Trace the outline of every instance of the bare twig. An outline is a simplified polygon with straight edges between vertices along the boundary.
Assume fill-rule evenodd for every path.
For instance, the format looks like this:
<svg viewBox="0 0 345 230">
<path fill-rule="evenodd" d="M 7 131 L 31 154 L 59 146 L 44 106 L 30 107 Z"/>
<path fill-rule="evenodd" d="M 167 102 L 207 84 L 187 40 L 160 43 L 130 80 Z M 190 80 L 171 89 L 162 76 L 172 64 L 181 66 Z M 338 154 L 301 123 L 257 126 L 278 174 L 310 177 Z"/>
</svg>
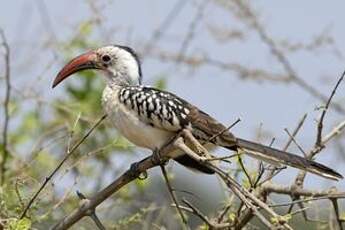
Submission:
<svg viewBox="0 0 345 230">
<path fill-rule="evenodd" d="M 328 199 L 335 198 L 340 198 L 344 199 L 345 197 L 345 192 L 339 192 L 335 190 L 331 189 L 323 190 L 318 190 L 308 189 L 297 187 L 286 186 L 277 184 L 270 182 L 266 182 L 268 183 L 263 184 L 261 188 L 263 190 L 267 193 L 285 194 L 288 195 L 295 194 L 299 196 L 312 197 L 322 197 L 323 200 L 325 196 L 326 197 L 330 198 Z"/>
<path fill-rule="evenodd" d="M 235 153 L 227 156 L 219 157 L 215 157 L 207 159 L 204 160 L 207 161 L 219 161 L 217 160 L 221 161 L 224 161 L 230 163 L 231 163 L 231 161 L 227 161 L 227 159 L 230 159 L 235 157 L 241 154 L 242 153 Z"/>
<path fill-rule="evenodd" d="M 30 208 L 33 203 L 40 193 L 51 179 L 58 171 L 69 157 L 75 152 L 78 148 L 88 137 L 95 129 L 107 116 L 105 113 L 89 130 L 73 147 L 65 156 L 58 165 L 52 172 L 49 176 L 45 178 L 45 180 L 38 190 L 30 200 L 28 204 L 21 215 L 21 219 L 25 217 L 27 212 Z"/>
<path fill-rule="evenodd" d="M 219 136 L 223 134 L 231 129 L 241 121 L 240 117 L 239 119 L 238 117 L 237 120 L 227 127 L 218 133 L 210 137 L 208 140 L 201 143 L 203 145 L 207 143 L 211 142 Z"/>
<path fill-rule="evenodd" d="M 317 136 L 315 144 L 315 147 L 322 147 L 322 138 L 323 122 L 328 109 L 333 98 L 340 84 L 343 80 L 345 75 L 345 71 L 344 71 L 341 76 L 338 80 L 335 86 L 332 91 L 330 96 L 327 101 L 322 113 L 320 119 L 318 123 L 317 130 Z"/>
<path fill-rule="evenodd" d="M 336 220 L 338 224 L 339 229 L 341 230 L 345 229 L 343 227 L 342 220 L 340 216 L 340 212 L 337 199 L 333 198 L 334 199 L 330 199 L 334 209 L 335 213 Z"/>
<path fill-rule="evenodd" d="M 293 140 L 293 138 L 295 138 L 298 132 L 299 132 L 303 125 L 307 117 L 307 114 L 304 114 L 300 121 L 299 120 L 298 124 L 294 130 L 288 141 L 282 150 L 282 151 L 286 151 L 290 145 Z"/>
<path fill-rule="evenodd" d="M 253 214 L 264 224 L 269 228 L 272 230 L 273 226 L 267 218 L 260 212 L 258 210 L 257 206 L 258 206 L 264 210 L 275 219 L 277 219 L 279 224 L 283 226 L 287 229 L 291 229 L 291 228 L 285 221 L 281 220 L 281 217 L 277 214 L 265 203 L 258 198 L 253 194 L 249 192 L 229 176 L 222 170 L 216 167 L 213 167 L 213 169 L 223 180 L 227 185 L 236 195 L 244 204 L 250 211 Z"/>
<path fill-rule="evenodd" d="M 272 147 L 276 140 L 276 138 L 274 136 L 271 140 L 270 144 L 267 146 Z"/>
<path fill-rule="evenodd" d="M 303 148 L 299 145 L 295 138 L 295 136 L 294 138 L 290 132 L 289 132 L 287 128 L 284 129 L 284 130 L 288 135 L 293 142 L 301 152 L 306 158 L 307 155 Z"/>
<path fill-rule="evenodd" d="M 200 212 L 202 211 L 200 211 L 190 203 L 190 202 L 183 198 L 182 201 L 184 203 L 192 210 L 193 210 L 194 214 L 198 216 L 199 218 L 200 216 L 200 219 L 204 221 L 207 225 L 212 227 L 212 223 L 208 220 L 207 216 L 205 216 L 205 215 Z"/>
<path fill-rule="evenodd" d="M 247 171 L 247 170 L 244 165 L 242 158 L 239 153 L 238 156 L 238 161 L 241 167 L 241 168 L 246 176 L 249 182 L 251 188 L 255 187 L 254 186 L 254 183 L 253 183 L 251 178 L 248 172 Z"/>
<path fill-rule="evenodd" d="M 203 221 L 212 229 L 226 229 L 232 226 L 228 223 L 223 224 L 221 223 L 214 223 L 208 219 L 209 218 L 205 215 L 197 208 L 188 201 L 187 200 L 183 198 L 182 201 L 184 203 L 192 210 L 192 213 L 199 217 L 202 221 Z"/>
<path fill-rule="evenodd" d="M 180 217 L 181 217 L 182 223 L 184 228 L 189 229 L 188 224 L 187 226 L 187 221 L 179 205 L 178 201 L 176 197 L 173 189 L 170 183 L 166 170 L 164 165 L 160 165 L 161 170 L 165 180 L 169 193 L 175 204 Z"/>
<path fill-rule="evenodd" d="M 328 194 L 324 196 L 308 197 L 309 198 L 295 200 L 288 202 L 273 204 L 268 205 L 271 207 L 278 207 L 289 206 L 293 204 L 306 203 L 310 202 L 311 201 L 316 201 L 323 200 L 327 199 L 327 200 L 331 199 L 336 196 L 337 196 L 336 199 L 339 199 L 343 197 L 345 198 L 345 194 L 340 193 L 338 194 L 331 194 L 330 196 L 329 191 L 325 191 L 325 193 L 328 193 Z M 274 193 L 274 189 L 272 189 L 272 193 Z M 306 193 L 311 193 L 309 192 L 303 192 Z"/>
<path fill-rule="evenodd" d="M 291 136 L 288 140 L 283 149 L 282 150 L 282 151 L 286 151 L 289 147 L 293 140 L 296 136 L 302 127 L 307 117 L 307 114 L 304 114 L 302 118 L 299 121 Z M 274 169 L 270 171 L 262 183 L 271 179 L 282 171 L 282 169 L 286 168 L 286 167 L 279 169 L 278 169 L 275 167 Z"/>
<path fill-rule="evenodd" d="M 339 135 L 340 135 L 345 127 L 345 120 L 341 122 L 336 126 L 335 126 L 331 132 L 324 136 L 323 140 L 323 144 L 325 144 L 329 142 L 330 140 Z"/>
<path fill-rule="evenodd" d="M 4 72 L 5 80 L 5 90 L 4 111 L 4 124 L 2 132 L 3 145 L 2 147 L 3 151 L 2 158 L 0 166 L 0 172 L 1 176 L 0 181 L 0 185 L 3 185 L 5 179 L 6 165 L 7 160 L 9 155 L 8 144 L 8 129 L 10 117 L 9 112 L 9 106 L 11 93 L 10 72 L 10 48 L 7 42 L 7 40 L 4 32 L 0 27 L 0 36 L 2 41 L 1 45 L 3 46 L 5 51 L 4 55 L 5 63 L 5 74 Z"/>
<path fill-rule="evenodd" d="M 23 199 L 20 193 L 18 185 L 19 183 L 19 178 L 16 178 L 15 185 L 15 191 L 20 204 L 21 208 L 24 208 L 25 204 L 24 205 Z"/>
<path fill-rule="evenodd" d="M 223 220 L 225 216 L 231 208 L 233 204 L 231 203 L 233 202 L 229 202 L 229 204 L 224 207 L 224 208 L 218 216 L 217 221 L 217 223 L 221 223 Z M 232 196 L 231 200 L 232 200 L 234 196 Z"/>
</svg>

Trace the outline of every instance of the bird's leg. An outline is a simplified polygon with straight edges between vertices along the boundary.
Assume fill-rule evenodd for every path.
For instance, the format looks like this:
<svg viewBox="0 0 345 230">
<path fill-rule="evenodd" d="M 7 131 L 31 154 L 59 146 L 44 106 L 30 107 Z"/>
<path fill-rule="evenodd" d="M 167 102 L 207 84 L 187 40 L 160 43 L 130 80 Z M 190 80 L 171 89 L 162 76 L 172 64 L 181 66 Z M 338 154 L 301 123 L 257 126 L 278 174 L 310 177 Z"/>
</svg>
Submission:
<svg viewBox="0 0 345 230">
<path fill-rule="evenodd" d="M 185 144 L 183 139 L 184 138 L 180 137 L 176 139 L 174 143 L 174 146 L 182 151 L 188 155 L 192 158 L 200 162 L 202 162 L 206 161 L 207 158 L 201 156 L 196 153 Z"/>
<path fill-rule="evenodd" d="M 186 129 L 184 129 L 183 132 L 184 138 L 188 139 L 195 148 L 197 150 L 197 154 L 203 157 L 210 157 L 210 155 L 207 149 L 202 145 L 200 143 L 193 135 L 190 130 Z"/>
<path fill-rule="evenodd" d="M 130 176 L 135 178 L 142 179 L 146 179 L 147 177 L 147 172 L 141 172 L 139 168 L 140 163 L 150 158 L 153 164 L 158 165 L 164 165 L 166 164 L 168 160 L 164 159 L 163 158 L 160 153 L 160 150 L 158 149 L 154 149 L 152 155 L 148 157 L 147 157 L 142 160 L 141 161 L 132 163 L 130 167 L 129 172 Z"/>
<path fill-rule="evenodd" d="M 167 162 L 169 160 L 163 159 L 163 158 L 160 153 L 160 149 L 156 148 L 155 150 L 154 148 L 151 158 L 152 163 L 158 165 L 162 165 L 164 166 Z"/>
</svg>

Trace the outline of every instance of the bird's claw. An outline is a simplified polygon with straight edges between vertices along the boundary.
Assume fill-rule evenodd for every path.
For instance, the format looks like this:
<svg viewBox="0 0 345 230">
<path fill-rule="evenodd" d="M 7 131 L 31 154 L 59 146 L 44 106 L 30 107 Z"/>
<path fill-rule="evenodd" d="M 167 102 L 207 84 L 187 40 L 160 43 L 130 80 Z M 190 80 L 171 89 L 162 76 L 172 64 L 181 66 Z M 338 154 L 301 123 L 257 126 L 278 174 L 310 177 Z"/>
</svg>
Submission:
<svg viewBox="0 0 345 230">
<path fill-rule="evenodd" d="M 165 165 L 167 162 L 167 160 L 165 160 L 161 157 L 160 152 L 158 149 L 155 149 L 153 152 L 151 159 L 153 164 L 158 165 Z"/>
<path fill-rule="evenodd" d="M 147 172 L 146 171 L 142 172 L 139 169 L 139 163 L 141 162 L 135 162 L 131 164 L 129 172 L 130 176 L 142 180 L 146 179 L 148 176 Z"/>
</svg>

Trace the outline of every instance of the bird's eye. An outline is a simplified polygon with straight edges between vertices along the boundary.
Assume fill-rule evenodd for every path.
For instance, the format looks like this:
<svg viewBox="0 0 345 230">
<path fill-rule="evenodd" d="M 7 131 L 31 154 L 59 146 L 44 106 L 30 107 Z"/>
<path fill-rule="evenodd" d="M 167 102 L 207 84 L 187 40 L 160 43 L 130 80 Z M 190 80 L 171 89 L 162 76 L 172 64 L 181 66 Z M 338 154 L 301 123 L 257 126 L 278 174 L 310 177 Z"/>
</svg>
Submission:
<svg viewBox="0 0 345 230">
<path fill-rule="evenodd" d="M 109 55 L 103 55 L 102 57 L 102 61 L 106 63 L 110 62 L 111 58 Z"/>
</svg>

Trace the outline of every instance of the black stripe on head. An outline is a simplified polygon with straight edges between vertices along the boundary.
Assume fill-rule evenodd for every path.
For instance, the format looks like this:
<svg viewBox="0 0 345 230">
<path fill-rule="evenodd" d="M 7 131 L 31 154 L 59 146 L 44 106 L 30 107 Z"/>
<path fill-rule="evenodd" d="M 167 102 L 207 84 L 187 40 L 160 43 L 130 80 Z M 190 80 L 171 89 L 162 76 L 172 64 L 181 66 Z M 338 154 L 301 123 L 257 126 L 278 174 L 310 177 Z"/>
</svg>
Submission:
<svg viewBox="0 0 345 230">
<path fill-rule="evenodd" d="M 132 56 L 136 61 L 138 65 L 139 78 L 139 82 L 141 85 L 142 81 L 142 77 L 141 62 L 138 55 L 131 47 L 120 45 L 113 45 L 119 48 L 123 49 L 130 53 Z"/>
</svg>

